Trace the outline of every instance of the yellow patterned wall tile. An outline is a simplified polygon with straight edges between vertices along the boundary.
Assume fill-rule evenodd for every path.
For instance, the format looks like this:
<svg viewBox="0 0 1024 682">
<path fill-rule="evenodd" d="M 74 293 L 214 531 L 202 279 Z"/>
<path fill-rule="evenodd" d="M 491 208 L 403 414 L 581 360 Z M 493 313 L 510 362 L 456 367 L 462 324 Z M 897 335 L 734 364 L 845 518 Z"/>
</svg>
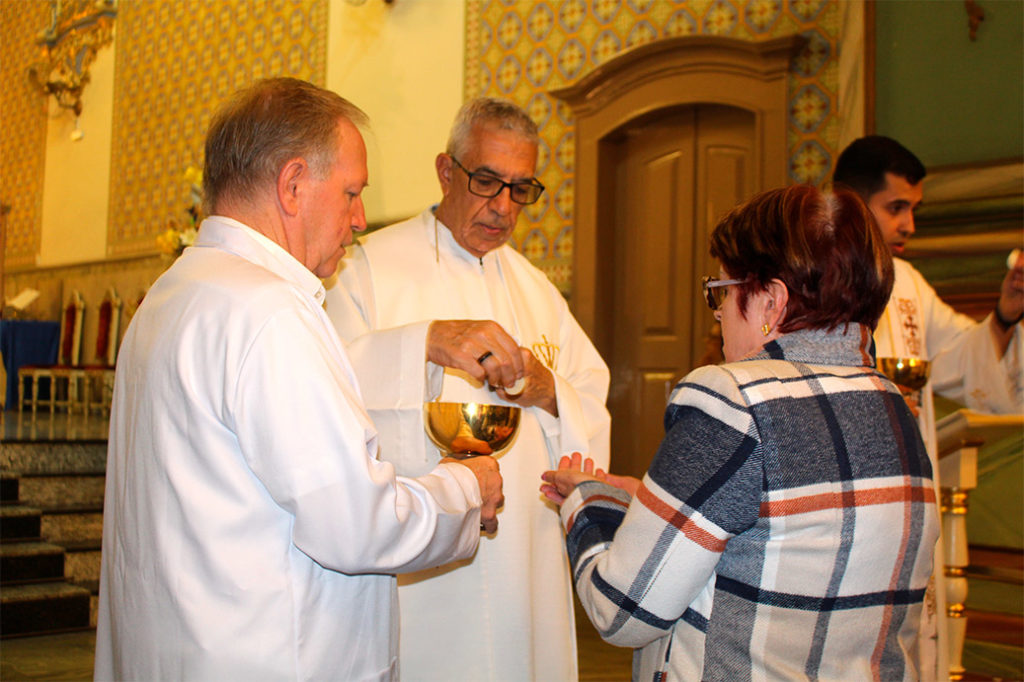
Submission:
<svg viewBox="0 0 1024 682">
<path fill-rule="evenodd" d="M 27 73 L 34 55 L 43 55 L 35 43 L 35 36 L 49 21 L 49 5 L 41 2 L 0 2 L 0 76 L 4 85 L 0 93 L 0 201 L 9 211 L 4 221 L 5 234 L 4 252 L 0 255 L 6 268 L 35 265 L 40 245 L 42 210 L 42 186 L 45 170 L 48 98 L 31 85 Z"/>
<path fill-rule="evenodd" d="M 821 139 L 825 142 L 827 142 L 829 147 L 834 149 L 839 138 L 841 121 L 838 116 L 833 113 L 822 128 L 820 134 Z"/>
<path fill-rule="evenodd" d="M 703 17 L 718 0 L 691 0 L 684 3 L 694 16 L 699 17 Z"/>
<path fill-rule="evenodd" d="M 584 45 L 589 46 L 593 45 L 595 39 L 603 28 L 588 18 L 588 20 L 580 26 L 578 30 L 574 32 L 575 37 L 582 41 Z"/>
<path fill-rule="evenodd" d="M 524 37 L 519 40 L 512 54 L 518 58 L 521 63 L 525 64 L 534 50 L 536 45 L 527 37 Z"/>
<path fill-rule="evenodd" d="M 677 7 L 672 3 L 655 1 L 651 4 L 650 8 L 647 12 L 641 13 L 644 16 L 656 27 L 664 26 L 669 17 L 676 11 Z"/>
<path fill-rule="evenodd" d="M 591 13 L 601 24 L 605 25 L 613 21 L 619 13 L 621 9 L 621 4 L 620 0 L 592 0 L 591 5 Z"/>
<path fill-rule="evenodd" d="M 504 4 L 500 2 L 484 0 L 483 5 L 483 20 L 492 26 L 497 26 L 506 12 L 506 8 Z"/>
<path fill-rule="evenodd" d="M 838 35 L 842 29 L 842 24 L 843 14 L 838 3 L 833 2 L 825 6 L 818 20 L 818 23 L 824 32 L 834 36 Z"/>
<path fill-rule="evenodd" d="M 754 42 L 762 38 L 758 34 L 754 33 L 741 21 L 737 25 L 732 33 L 731 37 Z"/>
<path fill-rule="evenodd" d="M 327 0 L 272 0 L 208 0 L 190 5 L 169 0 L 145 3 L 123 3 L 119 5 L 112 164 L 118 171 L 112 179 L 107 251 L 111 255 L 153 252 L 156 236 L 171 219 L 184 219 L 190 186 L 182 178 L 185 168 L 202 163 L 202 141 L 212 109 L 227 95 L 261 77 L 291 75 L 321 84 L 325 79 Z"/>
<path fill-rule="evenodd" d="M 669 15 L 664 24 L 664 35 L 667 37 L 673 37 L 691 35 L 695 35 L 698 31 L 699 25 L 698 18 L 685 8 L 681 8 Z"/>
<path fill-rule="evenodd" d="M 824 70 L 819 79 L 817 79 L 821 86 L 834 96 L 839 90 L 839 74 L 838 69 L 830 69 L 828 70 Z"/>
<path fill-rule="evenodd" d="M 790 14 L 784 12 L 779 18 L 775 25 L 775 31 L 777 35 L 786 35 L 800 32 L 802 28 Z"/>
</svg>

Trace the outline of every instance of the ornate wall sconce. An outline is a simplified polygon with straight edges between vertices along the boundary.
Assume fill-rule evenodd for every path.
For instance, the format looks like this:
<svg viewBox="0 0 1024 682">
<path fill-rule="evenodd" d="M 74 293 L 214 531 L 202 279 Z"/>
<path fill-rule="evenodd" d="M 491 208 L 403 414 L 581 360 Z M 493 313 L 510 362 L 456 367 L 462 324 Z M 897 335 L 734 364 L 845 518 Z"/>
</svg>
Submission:
<svg viewBox="0 0 1024 682">
<path fill-rule="evenodd" d="M 89 69 L 99 49 L 111 44 L 117 0 L 50 0 L 51 8 L 50 24 L 37 35 L 36 41 L 42 48 L 41 60 L 31 66 L 28 71 L 29 80 L 45 95 L 53 95 L 59 106 L 72 110 L 77 118 L 82 112 L 82 94 L 85 86 L 89 81 Z"/>
</svg>

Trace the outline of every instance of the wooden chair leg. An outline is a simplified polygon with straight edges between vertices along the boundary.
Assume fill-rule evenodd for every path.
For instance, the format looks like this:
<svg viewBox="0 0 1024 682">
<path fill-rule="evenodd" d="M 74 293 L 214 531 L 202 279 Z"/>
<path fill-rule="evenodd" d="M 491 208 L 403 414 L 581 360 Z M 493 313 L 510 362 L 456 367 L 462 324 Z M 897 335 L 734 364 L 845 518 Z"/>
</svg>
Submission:
<svg viewBox="0 0 1024 682">
<path fill-rule="evenodd" d="M 83 413 L 85 417 L 90 416 L 92 379 L 88 373 L 82 373 L 82 383 L 84 384 L 82 400 L 83 400 Z"/>
</svg>

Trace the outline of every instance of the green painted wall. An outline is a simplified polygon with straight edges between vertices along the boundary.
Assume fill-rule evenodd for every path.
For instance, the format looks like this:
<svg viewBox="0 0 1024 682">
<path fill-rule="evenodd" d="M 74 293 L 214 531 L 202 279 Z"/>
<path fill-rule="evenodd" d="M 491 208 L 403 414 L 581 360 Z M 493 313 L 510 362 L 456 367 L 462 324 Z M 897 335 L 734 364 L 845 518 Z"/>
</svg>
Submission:
<svg viewBox="0 0 1024 682">
<path fill-rule="evenodd" d="M 1019 0 L 976 0 L 986 13 L 974 42 L 969 39 L 968 17 L 963 0 L 879 0 L 876 4 L 876 132 L 896 139 L 916 153 L 928 167 L 1013 158 L 1024 156 L 1024 3 Z"/>
</svg>

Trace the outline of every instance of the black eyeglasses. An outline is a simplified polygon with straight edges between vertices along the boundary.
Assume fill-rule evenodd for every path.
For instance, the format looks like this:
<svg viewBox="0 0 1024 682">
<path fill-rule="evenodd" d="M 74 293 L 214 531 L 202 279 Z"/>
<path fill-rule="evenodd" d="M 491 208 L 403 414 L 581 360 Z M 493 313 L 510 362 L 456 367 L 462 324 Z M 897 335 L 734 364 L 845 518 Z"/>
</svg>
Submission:
<svg viewBox="0 0 1024 682">
<path fill-rule="evenodd" d="M 536 178 L 528 182 L 506 182 L 486 172 L 471 172 L 462 165 L 453 155 L 449 154 L 454 163 L 468 175 L 468 188 L 471 193 L 478 196 L 488 198 L 496 197 L 505 187 L 509 188 L 511 200 L 519 204 L 526 205 L 534 203 L 539 199 L 545 188 Z"/>
<path fill-rule="evenodd" d="M 716 311 L 720 308 L 725 297 L 725 291 L 717 291 L 724 287 L 743 283 L 747 280 L 729 279 L 723 280 L 710 276 L 704 276 L 702 279 L 702 291 L 706 302 L 708 306 L 712 311 Z"/>
</svg>

